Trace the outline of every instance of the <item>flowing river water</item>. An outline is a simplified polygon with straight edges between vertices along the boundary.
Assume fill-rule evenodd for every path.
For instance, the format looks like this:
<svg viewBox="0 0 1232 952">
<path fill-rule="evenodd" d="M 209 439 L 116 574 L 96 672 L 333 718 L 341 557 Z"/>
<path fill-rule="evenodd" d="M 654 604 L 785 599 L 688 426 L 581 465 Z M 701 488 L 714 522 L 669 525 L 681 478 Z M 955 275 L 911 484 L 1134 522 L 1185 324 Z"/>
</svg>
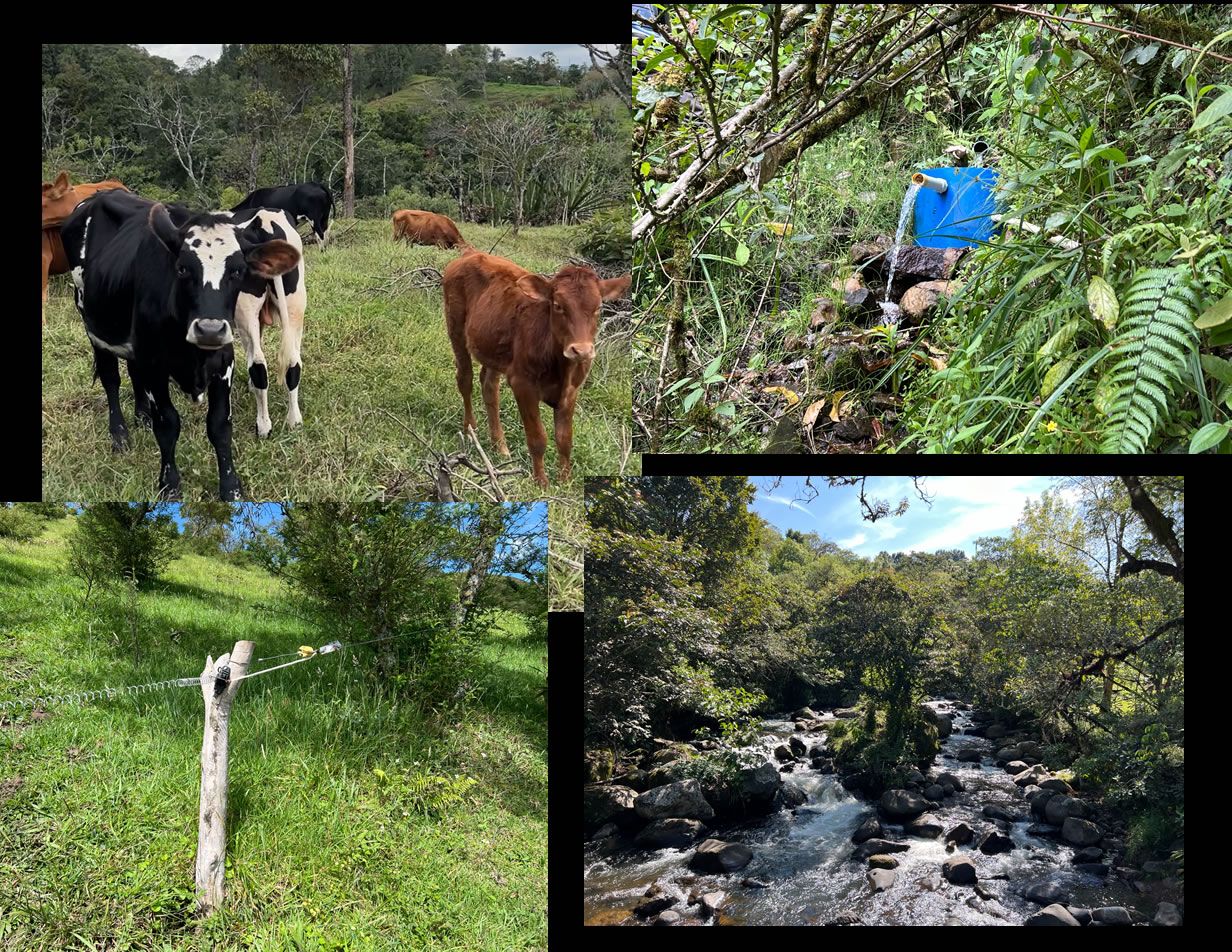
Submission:
<svg viewBox="0 0 1232 952">
<path fill-rule="evenodd" d="M 678 899 L 683 913 L 691 890 L 726 894 L 719 924 L 776 925 L 822 924 L 852 912 L 865 924 L 908 925 L 1018 925 L 1042 907 L 1021 895 L 1028 885 L 1047 881 L 1060 887 L 1068 907 L 1139 906 L 1140 897 L 1123 881 L 1080 872 L 1072 867 L 1073 846 L 1027 833 L 1034 819 L 1011 775 L 991 761 L 992 742 L 963 733 L 973 725 L 967 712 L 956 710 L 950 701 L 933 700 L 928 705 L 953 717 L 953 733 L 944 741 L 933 770 L 955 774 L 965 787 L 933 811 L 947 830 L 964 821 L 976 832 L 996 827 L 981 811 L 994 803 L 1025 817 L 1003 830 L 1016 844 L 1011 852 L 987 856 L 969 845 L 958 848 L 976 864 L 983 898 L 970 886 L 949 884 L 941 874 L 947 854 L 944 839 L 904 836 L 902 827 L 882 820 L 884 838 L 911 844 L 908 851 L 893 854 L 899 864 L 892 887 L 874 894 L 868 882 L 868 863 L 852 861 L 852 834 L 863 819 L 874 814 L 875 805 L 848 793 L 835 774 L 822 774 L 800 761 L 782 779 L 800 788 L 808 798 L 803 805 L 750 821 L 716 827 L 711 835 L 750 847 L 754 857 L 747 867 L 730 875 L 697 875 L 687 868 L 692 847 L 651 851 L 634 848 L 605 852 L 591 842 L 585 849 L 585 913 L 587 922 L 626 922 L 619 912 L 639 904 L 652 884 Z M 809 746 L 826 740 L 826 731 L 795 732 L 792 720 L 763 721 L 762 736 L 753 749 L 774 763 L 773 749 L 795 735 Z M 981 762 L 959 762 L 958 753 L 973 747 L 984 755 Z M 747 878 L 763 881 L 765 889 L 742 885 Z"/>
</svg>

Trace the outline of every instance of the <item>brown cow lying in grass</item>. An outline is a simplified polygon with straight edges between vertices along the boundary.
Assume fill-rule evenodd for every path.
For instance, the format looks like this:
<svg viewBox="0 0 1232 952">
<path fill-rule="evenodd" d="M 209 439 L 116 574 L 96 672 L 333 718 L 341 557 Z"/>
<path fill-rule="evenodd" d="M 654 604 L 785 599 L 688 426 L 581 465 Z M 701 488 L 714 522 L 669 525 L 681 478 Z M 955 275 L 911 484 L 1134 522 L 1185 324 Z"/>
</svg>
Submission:
<svg viewBox="0 0 1232 952">
<path fill-rule="evenodd" d="M 577 396 L 593 361 L 601 301 L 624 297 L 630 285 L 630 275 L 602 281 L 591 268 L 568 265 L 549 278 L 528 272 L 511 261 L 473 250 L 450 263 L 442 274 L 446 324 L 455 356 L 458 387 L 463 399 L 465 427 L 476 428 L 471 401 L 473 387 L 472 356 L 481 364 L 480 379 L 492 443 L 502 455 L 509 455 L 499 415 L 499 386 L 502 373 L 508 379 L 522 418 L 536 482 L 545 489 L 548 483 L 543 462 L 547 441 L 539 410 L 540 400 L 552 407 L 561 481 L 571 476 L 572 422 Z"/>
<path fill-rule="evenodd" d="M 122 182 L 113 180 L 70 186 L 67 172 L 61 171 L 53 183 L 42 183 L 42 290 L 45 324 L 45 309 L 50 275 L 68 273 L 69 267 L 60 235 L 60 227 L 79 203 L 99 191 L 113 189 L 126 189 Z"/>
<path fill-rule="evenodd" d="M 392 216 L 394 240 L 404 239 L 412 244 L 434 245 L 443 248 L 457 248 L 466 249 L 471 247 L 462 237 L 455 223 L 445 215 L 417 210 L 398 210 Z"/>
</svg>

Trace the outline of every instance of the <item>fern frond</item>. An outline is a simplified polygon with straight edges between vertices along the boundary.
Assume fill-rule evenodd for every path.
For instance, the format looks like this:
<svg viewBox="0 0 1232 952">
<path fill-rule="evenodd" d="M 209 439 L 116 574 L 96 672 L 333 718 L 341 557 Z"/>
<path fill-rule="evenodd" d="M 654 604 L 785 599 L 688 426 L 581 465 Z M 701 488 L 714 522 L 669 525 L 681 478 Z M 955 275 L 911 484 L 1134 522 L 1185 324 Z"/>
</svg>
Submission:
<svg viewBox="0 0 1232 952">
<path fill-rule="evenodd" d="M 1105 453 L 1144 453 L 1158 424 L 1168 416 L 1173 389 L 1186 370 L 1188 360 L 1198 347 L 1199 335 L 1193 324 L 1201 303 L 1183 268 L 1142 270 L 1135 274 L 1129 290 L 1123 297 L 1119 335 L 1112 347 L 1118 358 L 1107 372 L 1106 379 L 1114 391 L 1108 410 L 1110 427 L 1102 448 Z"/>
</svg>

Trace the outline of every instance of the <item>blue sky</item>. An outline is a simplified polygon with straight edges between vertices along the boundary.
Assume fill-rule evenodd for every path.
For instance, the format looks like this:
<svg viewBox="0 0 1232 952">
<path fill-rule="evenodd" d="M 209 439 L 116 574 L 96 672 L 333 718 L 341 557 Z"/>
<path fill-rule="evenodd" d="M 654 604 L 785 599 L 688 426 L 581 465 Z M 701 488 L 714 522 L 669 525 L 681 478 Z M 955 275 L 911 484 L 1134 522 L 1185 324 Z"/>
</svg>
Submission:
<svg viewBox="0 0 1232 952">
<path fill-rule="evenodd" d="M 751 478 L 758 491 L 752 509 L 783 533 L 789 528 L 804 532 L 813 532 L 862 556 L 871 557 L 881 552 L 933 551 L 958 548 L 973 556 L 977 537 L 1005 535 L 1018 520 L 1028 499 L 1038 499 L 1042 491 L 1054 487 L 1057 477 L 932 476 L 922 483 L 933 499 L 931 507 L 917 497 L 908 477 L 868 477 L 865 495 L 895 504 L 906 496 L 911 506 L 903 516 L 887 516 L 873 523 L 863 520 L 856 487 L 829 488 L 823 477 L 813 477 L 813 485 L 821 489 L 811 502 L 803 477 L 783 477 L 775 488 L 771 477 Z"/>
</svg>

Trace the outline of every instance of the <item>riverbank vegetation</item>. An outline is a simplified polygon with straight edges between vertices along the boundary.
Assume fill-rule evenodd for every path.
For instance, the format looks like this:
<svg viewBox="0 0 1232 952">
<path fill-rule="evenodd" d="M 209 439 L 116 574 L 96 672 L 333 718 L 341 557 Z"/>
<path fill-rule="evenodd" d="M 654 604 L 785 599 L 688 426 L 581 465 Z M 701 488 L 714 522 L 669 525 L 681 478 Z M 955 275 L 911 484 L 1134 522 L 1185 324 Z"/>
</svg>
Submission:
<svg viewBox="0 0 1232 952">
<path fill-rule="evenodd" d="M 1059 787 L 1100 802 L 1101 818 L 1123 836 L 1125 863 L 1164 863 L 1183 874 L 1184 792 L 1184 485 L 1179 477 L 1067 477 L 1027 505 L 1009 534 L 977 540 L 973 558 L 959 550 L 859 556 L 815 533 L 780 532 L 749 510 L 756 490 L 745 477 L 646 477 L 592 481 L 587 503 L 585 730 L 588 783 L 617 782 L 642 790 L 690 776 L 737 775 L 753 768 L 731 754 L 742 732 L 771 714 L 807 723 L 816 716 L 809 708 L 837 709 L 824 753 L 847 785 L 873 797 L 905 785 L 912 772 L 927 769 L 951 723 L 921 702 L 931 696 L 952 696 L 982 712 L 981 736 L 1026 738 L 997 761 L 1014 763 L 1017 751 L 1046 764 Z M 865 502 L 866 519 L 895 518 L 885 503 Z"/>
<path fill-rule="evenodd" d="M 1232 22 L 1227 5 L 1092 4 L 1073 9 L 1003 5 L 707 4 L 650 9 L 635 18 L 633 193 L 636 321 L 634 410 L 639 448 L 656 451 L 893 452 L 1231 452 L 1232 316 Z M 962 261 L 940 261 L 912 278 L 925 289 L 911 296 L 900 282 L 885 300 L 901 303 L 901 320 L 880 309 L 885 266 L 912 172 L 995 172 L 999 231 L 972 241 Z"/>
</svg>

